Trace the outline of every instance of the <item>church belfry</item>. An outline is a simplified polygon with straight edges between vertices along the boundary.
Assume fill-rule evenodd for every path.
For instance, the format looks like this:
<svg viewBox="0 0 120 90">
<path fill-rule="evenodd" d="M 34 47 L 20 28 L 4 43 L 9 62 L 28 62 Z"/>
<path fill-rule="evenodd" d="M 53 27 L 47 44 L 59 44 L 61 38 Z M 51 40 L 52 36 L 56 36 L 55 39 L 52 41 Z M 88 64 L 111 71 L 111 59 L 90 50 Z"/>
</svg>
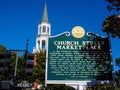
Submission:
<svg viewBox="0 0 120 90">
<path fill-rule="evenodd" d="M 45 2 L 44 9 L 42 17 L 42 21 L 38 24 L 38 34 L 36 38 L 36 48 L 34 48 L 33 52 L 34 52 L 38 51 L 39 53 L 39 51 L 47 48 L 48 38 L 49 37 L 51 33 L 50 34 L 51 30 L 51 26 L 49 22 L 48 21 L 47 7 L 46 4 Z"/>
</svg>

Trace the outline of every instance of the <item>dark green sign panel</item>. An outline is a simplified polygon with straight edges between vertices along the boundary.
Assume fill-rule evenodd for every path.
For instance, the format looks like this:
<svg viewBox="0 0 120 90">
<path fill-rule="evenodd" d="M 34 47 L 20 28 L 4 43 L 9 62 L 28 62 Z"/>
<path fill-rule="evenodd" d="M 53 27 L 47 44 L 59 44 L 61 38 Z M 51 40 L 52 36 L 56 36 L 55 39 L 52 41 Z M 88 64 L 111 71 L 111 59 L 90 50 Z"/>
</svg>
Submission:
<svg viewBox="0 0 120 90">
<path fill-rule="evenodd" d="M 112 73 L 111 58 L 109 42 L 109 39 L 90 33 L 82 38 L 75 38 L 71 35 L 69 33 L 65 33 L 58 36 L 49 38 L 48 49 L 47 75 L 47 80 L 112 80 Z"/>
</svg>

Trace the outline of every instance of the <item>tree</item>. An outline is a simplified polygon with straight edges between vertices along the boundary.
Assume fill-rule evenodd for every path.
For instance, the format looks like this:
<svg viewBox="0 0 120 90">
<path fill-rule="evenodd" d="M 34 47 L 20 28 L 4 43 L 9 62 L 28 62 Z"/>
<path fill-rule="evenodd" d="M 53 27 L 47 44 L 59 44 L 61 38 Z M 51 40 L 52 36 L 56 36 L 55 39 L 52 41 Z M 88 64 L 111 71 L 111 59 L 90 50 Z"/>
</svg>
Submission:
<svg viewBox="0 0 120 90">
<path fill-rule="evenodd" d="M 5 52 L 7 49 L 4 45 L 0 45 L 0 52 Z"/>
<path fill-rule="evenodd" d="M 107 9 L 110 11 L 114 9 L 114 10 L 119 11 L 120 9 L 120 0 L 104 0 L 108 2 Z"/>
<path fill-rule="evenodd" d="M 11 52 L 11 55 L 9 65 L 9 74 L 8 72 L 6 76 L 5 76 L 2 74 L 0 74 L 0 81 L 8 79 L 9 80 L 13 80 L 14 79 L 14 75 L 15 69 L 14 70 L 15 66 L 16 54 L 15 52 Z M 22 74 L 23 69 L 22 71 L 23 67 L 23 63 L 24 61 L 23 56 L 19 57 L 18 56 L 18 60 L 17 73 L 17 78 L 16 76 L 17 82 L 21 82 L 19 81 L 23 80 L 23 74 L 22 76 L 23 72 Z M 6 47 L 4 45 L 0 45 L 0 52 L 4 52 L 8 51 Z"/>
<path fill-rule="evenodd" d="M 35 67 L 34 65 L 34 72 L 33 73 L 34 81 L 38 82 L 37 83 L 42 85 L 45 86 L 45 75 L 46 61 L 46 51 L 42 50 L 40 52 L 36 52 L 37 58 L 37 63 Z M 59 84 L 57 85 L 48 85 L 48 89 L 53 90 L 76 90 L 74 88 L 67 86 Z"/>
<path fill-rule="evenodd" d="M 92 90 L 115 90 L 114 86 L 110 84 L 98 84 L 100 85 L 96 85 L 92 87 Z"/>
<path fill-rule="evenodd" d="M 118 86 L 120 89 L 120 70 L 119 70 L 115 72 L 115 82 L 117 83 L 115 83 L 117 88 Z"/>
<path fill-rule="evenodd" d="M 1 45 L 0 46 L 0 52 L 5 52 L 7 49 L 5 46 Z M 5 78 L 3 74 L 0 74 L 0 81 L 1 81 Z"/>
<path fill-rule="evenodd" d="M 103 25 L 103 31 L 107 33 L 109 36 L 109 34 L 113 37 L 118 36 L 120 39 L 120 15 L 116 13 L 112 14 L 114 15 L 107 16 L 105 20 L 104 21 L 102 27 Z M 106 0 L 104 1 L 108 2 L 107 9 L 110 11 L 114 10 L 118 12 L 120 11 L 120 0 Z"/>
<path fill-rule="evenodd" d="M 120 7 L 120 0 L 104 0 L 108 3 L 107 8 L 109 11 L 115 10 L 116 11 L 112 13 L 115 13 L 111 15 L 106 17 L 106 18 L 103 22 L 102 27 L 103 25 L 103 31 L 107 33 L 109 38 L 111 35 L 113 38 L 118 37 L 120 38 L 120 13 L 119 15 Z M 116 89 L 115 90 L 118 90 L 116 88 L 118 88 L 119 86 L 120 88 L 120 81 L 119 83 L 120 79 L 120 76 L 119 78 L 120 74 L 120 70 L 119 70 L 115 72 L 115 78 L 114 76 L 116 84 L 117 87 L 114 88 Z M 120 58 L 117 58 L 116 61 L 116 63 L 119 67 L 120 65 Z"/>
<path fill-rule="evenodd" d="M 117 36 L 118 37 L 120 38 L 120 16 L 118 15 L 113 14 L 113 15 L 107 17 L 105 21 L 103 23 L 103 31 L 107 33 L 108 34 L 110 34 L 113 38 Z"/>
<path fill-rule="evenodd" d="M 118 37 L 120 38 L 120 14 L 116 14 L 119 13 L 120 9 L 120 0 L 104 0 L 108 3 L 107 8 L 109 11 L 115 10 L 117 12 L 112 12 L 115 13 L 111 15 L 106 17 L 106 18 L 103 22 L 102 27 L 103 25 L 103 31 L 107 33 L 109 37 L 112 36 L 113 38 Z M 120 61 L 117 57 L 116 62 L 117 66 L 119 62 L 120 65 Z"/>
<path fill-rule="evenodd" d="M 37 83 L 39 79 L 39 84 L 45 84 L 45 71 L 46 61 L 45 63 L 46 59 L 46 52 L 45 51 L 41 51 L 36 53 L 37 57 L 37 64 L 38 65 L 34 66 L 34 71 L 33 75 L 36 82 L 37 79 Z"/>
<path fill-rule="evenodd" d="M 120 58 L 116 58 L 116 64 L 120 69 Z"/>
<path fill-rule="evenodd" d="M 24 56 L 18 57 L 18 64 L 17 64 L 17 75 L 16 75 L 16 82 L 19 83 L 25 80 L 26 79 L 23 72 L 23 67 L 24 67 Z M 13 66 L 15 66 L 15 62 L 13 62 L 14 64 Z M 14 72 L 14 69 L 13 72 Z M 14 60 L 15 61 L 15 60 Z"/>
</svg>

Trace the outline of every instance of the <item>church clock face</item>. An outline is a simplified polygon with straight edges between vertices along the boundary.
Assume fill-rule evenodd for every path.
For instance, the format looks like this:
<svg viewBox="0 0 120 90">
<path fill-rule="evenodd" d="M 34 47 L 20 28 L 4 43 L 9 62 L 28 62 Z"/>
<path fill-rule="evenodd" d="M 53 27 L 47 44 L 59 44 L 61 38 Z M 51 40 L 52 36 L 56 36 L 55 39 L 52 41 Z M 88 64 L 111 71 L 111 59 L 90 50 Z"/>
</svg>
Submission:
<svg viewBox="0 0 120 90">
<path fill-rule="evenodd" d="M 72 35 L 76 38 L 82 38 L 85 34 L 85 30 L 80 26 L 75 26 L 72 30 Z"/>
</svg>

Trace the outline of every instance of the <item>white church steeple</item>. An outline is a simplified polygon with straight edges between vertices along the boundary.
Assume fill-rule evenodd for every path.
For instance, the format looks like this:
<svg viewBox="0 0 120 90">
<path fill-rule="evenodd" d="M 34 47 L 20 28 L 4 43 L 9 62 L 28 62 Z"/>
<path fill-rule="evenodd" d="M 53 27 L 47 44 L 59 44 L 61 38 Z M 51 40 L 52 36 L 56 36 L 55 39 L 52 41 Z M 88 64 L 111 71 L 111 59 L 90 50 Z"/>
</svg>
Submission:
<svg viewBox="0 0 120 90">
<path fill-rule="evenodd" d="M 44 9 L 41 23 L 38 24 L 38 34 L 36 38 L 36 48 L 34 48 L 33 52 L 34 52 L 38 51 L 39 53 L 39 51 L 47 48 L 48 38 L 49 37 L 51 33 L 50 34 L 51 30 L 51 26 L 49 22 L 48 21 L 47 7 L 46 4 L 45 2 Z"/>
</svg>

